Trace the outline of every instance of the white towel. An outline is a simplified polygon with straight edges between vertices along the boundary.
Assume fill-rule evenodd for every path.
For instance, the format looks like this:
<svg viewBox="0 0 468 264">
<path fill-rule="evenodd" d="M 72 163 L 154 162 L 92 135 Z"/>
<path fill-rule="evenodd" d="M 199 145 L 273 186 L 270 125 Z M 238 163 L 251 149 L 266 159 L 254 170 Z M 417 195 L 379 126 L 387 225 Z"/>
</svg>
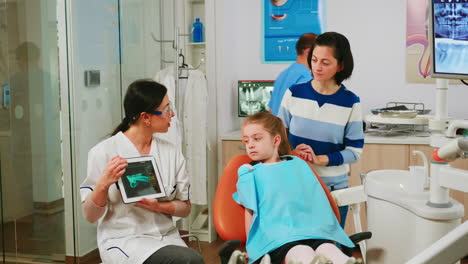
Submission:
<svg viewBox="0 0 468 264">
<path fill-rule="evenodd" d="M 187 169 L 191 178 L 191 203 L 202 205 L 207 205 L 207 161 L 206 157 L 207 153 L 207 128 L 208 124 L 207 119 L 208 93 L 207 86 L 207 82 L 203 72 L 199 70 L 190 70 L 184 97 L 183 111 L 184 147 L 187 163 Z"/>
</svg>

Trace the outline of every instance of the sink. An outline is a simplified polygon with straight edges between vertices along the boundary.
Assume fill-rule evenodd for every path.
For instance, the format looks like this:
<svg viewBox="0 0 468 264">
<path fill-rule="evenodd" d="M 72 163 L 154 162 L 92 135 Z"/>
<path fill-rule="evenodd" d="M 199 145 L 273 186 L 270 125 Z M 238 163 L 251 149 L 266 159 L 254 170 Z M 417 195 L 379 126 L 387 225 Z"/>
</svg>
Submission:
<svg viewBox="0 0 468 264">
<path fill-rule="evenodd" d="M 368 173 L 365 179 L 365 187 L 366 193 L 370 196 L 374 196 L 377 198 L 383 198 L 383 196 L 391 200 L 403 197 L 408 198 L 412 198 L 421 199 L 428 198 L 429 191 L 417 193 L 413 193 L 409 191 L 409 185 L 410 175 L 409 171 L 405 170 L 376 170 Z M 397 195 L 400 197 L 393 197 Z"/>
</svg>

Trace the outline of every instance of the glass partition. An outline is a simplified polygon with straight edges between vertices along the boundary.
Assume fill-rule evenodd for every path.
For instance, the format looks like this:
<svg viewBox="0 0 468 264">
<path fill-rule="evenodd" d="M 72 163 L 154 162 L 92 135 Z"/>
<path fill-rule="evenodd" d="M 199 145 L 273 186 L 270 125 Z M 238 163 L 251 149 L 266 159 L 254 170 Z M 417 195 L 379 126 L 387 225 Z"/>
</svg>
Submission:
<svg viewBox="0 0 468 264">
<path fill-rule="evenodd" d="M 60 93 L 58 73 L 58 60 L 56 6 L 56 0 L 0 0 L 0 162 L 1 198 L 2 212 L 1 217 L 2 225 L 0 236 L 2 263 L 16 263 L 26 259 L 49 261 L 55 260 L 64 261 L 65 257 L 64 228 L 64 204 L 60 122 Z"/>
</svg>

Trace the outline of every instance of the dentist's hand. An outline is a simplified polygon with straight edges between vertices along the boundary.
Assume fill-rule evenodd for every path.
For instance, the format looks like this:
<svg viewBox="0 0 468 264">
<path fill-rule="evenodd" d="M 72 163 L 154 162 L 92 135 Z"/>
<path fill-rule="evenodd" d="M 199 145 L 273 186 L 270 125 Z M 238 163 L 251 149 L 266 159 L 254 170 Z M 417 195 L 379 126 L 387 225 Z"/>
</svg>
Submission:
<svg viewBox="0 0 468 264">
<path fill-rule="evenodd" d="M 156 199 L 152 199 L 142 198 L 142 200 L 136 203 L 136 205 L 147 209 L 151 211 L 157 212 L 161 212 L 165 213 L 170 214 L 167 210 L 163 210 L 166 209 L 163 205 L 165 204 L 160 202 Z"/>
<path fill-rule="evenodd" d="M 119 180 L 120 178 L 124 173 L 128 164 L 127 160 L 119 156 L 114 156 L 108 163 L 102 175 L 100 180 L 103 185 L 106 186 L 110 186 Z"/>
<path fill-rule="evenodd" d="M 91 194 L 91 198 L 95 205 L 102 207 L 106 205 L 108 197 L 108 191 L 110 187 L 113 184 L 118 181 L 125 171 L 128 164 L 127 160 L 119 156 L 114 156 L 108 163 L 101 176 L 95 186 Z"/>
</svg>

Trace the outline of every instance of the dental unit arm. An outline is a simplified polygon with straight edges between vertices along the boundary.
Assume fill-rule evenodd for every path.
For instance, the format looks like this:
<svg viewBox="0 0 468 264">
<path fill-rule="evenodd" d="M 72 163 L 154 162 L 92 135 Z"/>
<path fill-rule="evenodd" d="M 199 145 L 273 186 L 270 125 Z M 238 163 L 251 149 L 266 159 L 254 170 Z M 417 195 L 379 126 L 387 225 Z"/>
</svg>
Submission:
<svg viewBox="0 0 468 264">
<path fill-rule="evenodd" d="M 430 198 L 428 205 L 443 209 L 452 206 L 449 196 L 449 189 L 453 189 L 468 193 L 468 171 L 466 170 L 451 168 L 447 161 L 452 161 L 458 158 L 468 158 L 468 138 L 458 138 L 448 142 L 447 144 L 433 152 L 433 161 L 431 165 Z M 460 225 L 435 242 L 430 246 L 408 261 L 406 264 L 424 264 L 453 263 L 468 255 L 468 251 L 467 247 L 468 243 L 468 220 Z"/>
<path fill-rule="evenodd" d="M 444 161 L 452 161 L 460 157 L 464 158 L 468 157 L 468 139 L 460 138 L 459 138 L 449 142 L 449 143 L 442 147 L 434 151 L 432 157 L 435 161 L 443 162 Z"/>
<path fill-rule="evenodd" d="M 459 157 L 465 158 L 468 157 L 468 138 L 457 138 L 459 139 L 454 139 L 444 146 L 434 151 L 432 156 L 433 160 L 431 164 L 430 197 L 429 203 L 440 206 L 449 203 L 449 189 L 458 190 L 464 192 L 468 192 L 468 171 L 460 169 L 453 168 L 447 163 Z"/>
</svg>

